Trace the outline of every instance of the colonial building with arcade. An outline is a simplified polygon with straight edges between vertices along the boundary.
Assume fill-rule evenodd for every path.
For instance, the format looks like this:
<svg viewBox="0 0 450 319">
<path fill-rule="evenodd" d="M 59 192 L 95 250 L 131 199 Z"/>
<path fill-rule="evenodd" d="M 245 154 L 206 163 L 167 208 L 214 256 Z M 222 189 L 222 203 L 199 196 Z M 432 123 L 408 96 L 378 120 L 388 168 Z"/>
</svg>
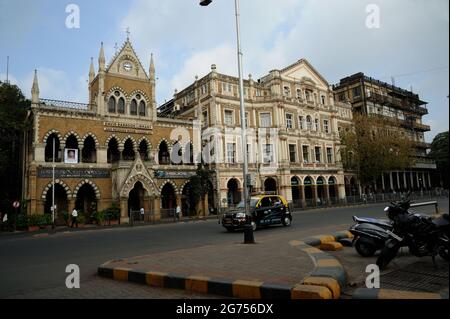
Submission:
<svg viewBox="0 0 450 319">
<path fill-rule="evenodd" d="M 168 217 L 179 204 L 183 215 L 198 215 L 200 210 L 192 208 L 189 179 L 196 173 L 197 165 L 192 160 L 205 143 L 214 142 L 208 153 L 216 158 L 208 167 L 213 173 L 210 182 L 210 192 L 201 206 L 201 214 L 236 205 L 241 201 L 243 184 L 242 165 L 241 121 L 239 109 L 238 78 L 218 73 L 216 65 L 211 65 L 211 72 L 180 91 L 175 91 L 173 99 L 157 108 L 156 104 L 155 71 L 154 59 L 151 55 L 148 73 L 144 68 L 128 38 L 107 65 L 102 43 L 96 73 L 92 59 L 89 74 L 89 102 L 84 104 L 40 98 L 38 73 L 35 74 L 32 90 L 32 105 L 28 118 L 32 125 L 26 136 L 25 150 L 24 199 L 28 200 L 28 214 L 50 213 L 54 194 L 57 216 L 76 208 L 88 215 L 94 211 L 100 211 L 115 205 L 121 209 L 121 222 L 127 222 L 131 213 L 143 208 L 157 219 Z M 318 203 L 344 200 L 356 188 L 356 179 L 350 175 L 346 178 L 340 159 L 340 142 L 339 131 L 351 125 L 352 111 L 350 103 L 335 102 L 332 88 L 320 73 L 305 59 L 279 70 L 274 70 L 256 81 L 250 76 L 244 82 L 246 116 L 245 120 L 248 130 L 247 156 L 250 163 L 252 192 L 275 192 L 282 195 L 295 206 L 304 207 Z M 184 156 L 181 161 L 174 161 L 173 154 Z M 55 186 L 53 191 L 53 172 L 55 176 Z"/>
<path fill-rule="evenodd" d="M 181 119 L 160 118 L 157 114 L 154 59 L 151 55 L 148 73 L 144 68 L 128 39 L 107 65 L 102 43 L 99 55 L 97 73 L 91 60 L 89 76 L 89 100 L 86 104 L 44 99 L 40 97 L 38 75 L 36 71 L 32 88 L 32 106 L 28 116 L 32 125 L 26 136 L 25 151 L 24 198 L 28 200 L 28 214 L 50 213 L 54 192 L 57 217 L 76 208 L 87 214 L 117 205 L 121 211 L 121 222 L 127 222 L 131 211 L 138 211 L 142 208 L 153 213 L 156 219 L 166 216 L 178 205 L 185 204 L 189 178 L 195 173 L 196 168 L 193 164 L 186 165 L 182 162 L 174 166 L 170 159 L 170 153 L 179 138 L 173 135 L 174 130 L 182 128 L 192 135 L 192 121 Z M 53 161 L 55 156 L 55 188 L 53 193 Z"/>
</svg>

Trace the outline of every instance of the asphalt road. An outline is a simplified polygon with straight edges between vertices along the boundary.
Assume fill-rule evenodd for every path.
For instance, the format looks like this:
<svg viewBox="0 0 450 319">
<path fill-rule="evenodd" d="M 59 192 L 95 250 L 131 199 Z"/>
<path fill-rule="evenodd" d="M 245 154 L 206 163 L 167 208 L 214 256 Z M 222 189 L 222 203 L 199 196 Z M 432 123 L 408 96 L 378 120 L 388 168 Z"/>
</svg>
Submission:
<svg viewBox="0 0 450 319">
<path fill-rule="evenodd" d="M 136 227 L 132 228 L 122 227 L 120 228 L 59 233 L 49 236 L 15 235 L 0 235 L 0 298 L 13 298 L 35 293 L 40 298 L 45 295 L 45 291 L 65 288 L 66 270 L 67 264 L 77 264 L 81 271 L 81 287 L 93 286 L 98 279 L 95 275 L 99 265 L 111 259 L 123 258 L 179 249 L 191 248 L 219 243 L 236 242 L 242 241 L 243 233 L 227 233 L 216 220 Z M 341 230 L 351 225 L 353 215 L 376 217 L 384 217 L 383 209 L 385 204 L 374 205 L 324 209 L 294 213 L 294 218 L 292 226 L 288 228 L 280 227 L 274 227 L 255 232 L 255 240 L 262 239 L 266 236 L 286 236 L 290 233 L 323 227 L 336 225 L 336 230 Z M 434 207 L 415 208 L 415 212 L 434 213 Z M 439 200 L 441 209 L 448 212 L 448 199 Z"/>
</svg>

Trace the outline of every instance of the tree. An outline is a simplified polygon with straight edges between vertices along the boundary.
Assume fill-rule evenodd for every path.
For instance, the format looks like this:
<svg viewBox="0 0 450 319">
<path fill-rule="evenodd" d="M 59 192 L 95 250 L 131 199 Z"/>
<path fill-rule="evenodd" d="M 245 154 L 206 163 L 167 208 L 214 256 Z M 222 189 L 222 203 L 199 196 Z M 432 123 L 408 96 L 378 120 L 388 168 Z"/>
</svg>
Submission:
<svg viewBox="0 0 450 319">
<path fill-rule="evenodd" d="M 0 212 L 7 213 L 12 210 L 12 202 L 21 198 L 22 179 L 21 175 L 23 159 L 21 158 L 24 132 L 30 125 L 25 121 L 30 104 L 30 101 L 25 98 L 21 91 L 17 86 L 6 83 L 0 81 L 0 178 L 3 182 L 0 185 Z"/>
<path fill-rule="evenodd" d="M 436 163 L 438 172 L 440 176 L 444 188 L 448 189 L 449 185 L 449 131 L 438 134 L 434 139 L 431 146 L 431 151 L 429 155 Z"/>
<path fill-rule="evenodd" d="M 355 171 L 363 188 L 371 187 L 376 179 L 384 172 L 394 170 L 402 170 L 412 165 L 414 152 L 413 142 L 408 138 L 400 134 L 399 128 L 394 122 L 378 116 L 366 116 L 355 113 L 352 129 L 342 133 L 341 138 L 342 142 L 341 155 L 342 161 L 345 169 Z"/>
<path fill-rule="evenodd" d="M 206 196 L 212 191 L 210 182 L 212 178 L 213 171 L 207 169 L 203 164 L 199 164 L 197 168 L 196 174 L 190 178 L 189 199 L 192 207 L 196 209 L 199 203 L 204 203 Z M 196 213 L 198 216 L 199 212 L 197 209 Z M 203 206 L 203 211 L 205 208 Z"/>
</svg>

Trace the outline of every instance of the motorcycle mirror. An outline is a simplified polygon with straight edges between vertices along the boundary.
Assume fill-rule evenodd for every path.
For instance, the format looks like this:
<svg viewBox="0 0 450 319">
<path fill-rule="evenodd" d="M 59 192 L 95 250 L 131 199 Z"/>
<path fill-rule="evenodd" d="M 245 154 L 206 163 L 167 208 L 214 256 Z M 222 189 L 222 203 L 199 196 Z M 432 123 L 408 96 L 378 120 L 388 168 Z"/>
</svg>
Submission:
<svg viewBox="0 0 450 319">
<path fill-rule="evenodd" d="M 388 210 L 391 208 L 387 207 L 384 209 L 384 213 L 385 211 L 386 213 L 390 211 Z"/>
</svg>

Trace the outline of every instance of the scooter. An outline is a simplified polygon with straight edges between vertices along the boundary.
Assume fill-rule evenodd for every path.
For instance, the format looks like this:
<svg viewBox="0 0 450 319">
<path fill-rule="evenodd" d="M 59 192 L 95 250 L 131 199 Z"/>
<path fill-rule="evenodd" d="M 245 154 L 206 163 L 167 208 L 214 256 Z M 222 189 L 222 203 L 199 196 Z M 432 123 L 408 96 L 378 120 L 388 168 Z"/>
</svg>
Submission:
<svg viewBox="0 0 450 319">
<path fill-rule="evenodd" d="M 389 239 L 389 235 L 393 229 L 393 225 L 388 221 L 384 221 L 371 218 L 359 218 L 355 216 L 353 218 L 356 224 L 352 226 L 349 230 L 354 236 L 353 241 L 353 245 L 358 253 L 363 257 L 370 257 L 374 256 L 377 251 L 381 249 L 385 246 L 385 242 Z"/>
</svg>

